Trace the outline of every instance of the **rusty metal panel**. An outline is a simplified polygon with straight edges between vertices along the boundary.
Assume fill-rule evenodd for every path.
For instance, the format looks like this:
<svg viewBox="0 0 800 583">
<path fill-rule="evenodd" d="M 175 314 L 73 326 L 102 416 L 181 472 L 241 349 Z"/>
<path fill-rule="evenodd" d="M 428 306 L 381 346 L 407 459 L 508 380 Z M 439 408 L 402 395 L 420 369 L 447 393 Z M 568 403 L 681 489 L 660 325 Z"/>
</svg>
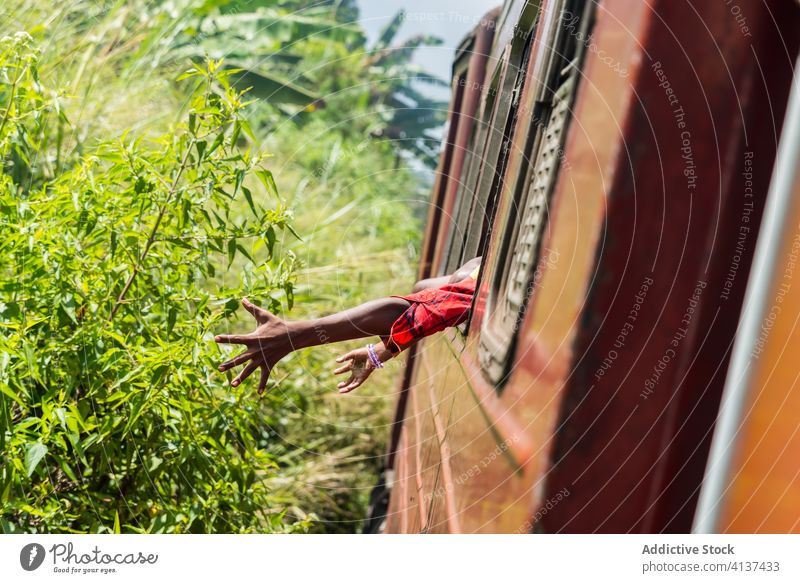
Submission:
<svg viewBox="0 0 800 583">
<path fill-rule="evenodd" d="M 647 34 L 640 37 L 642 64 L 631 80 L 635 95 L 621 121 L 614 179 L 605 186 L 609 198 L 601 216 L 603 231 L 598 250 L 598 263 L 585 309 L 558 425 L 552 467 L 547 478 L 546 500 L 565 487 L 572 493 L 542 520 L 541 529 L 550 532 L 689 532 L 708 449 L 770 173 L 791 67 L 785 56 L 787 32 L 797 25 L 797 9 L 788 3 L 770 3 L 777 20 L 757 1 L 739 2 L 749 16 L 753 37 L 745 36 L 724 3 L 691 2 L 692 11 L 669 1 L 652 3 Z M 740 177 L 745 159 L 755 151 L 760 161 L 753 171 L 753 198 L 746 200 Z M 730 274 L 733 261 L 739 266 L 732 281 Z M 797 54 L 796 37 L 788 51 Z"/>
<path fill-rule="evenodd" d="M 541 484 L 547 468 L 550 439 L 558 411 L 560 391 L 566 374 L 570 345 L 568 339 L 577 330 L 581 301 L 594 266 L 596 244 L 601 230 L 597 221 L 604 204 L 603 184 L 610 181 L 612 152 L 598 146 L 606 142 L 618 119 L 623 116 L 625 100 L 619 98 L 631 89 L 593 55 L 587 55 L 585 96 L 579 95 L 575 105 L 577 127 L 595 126 L 600 132 L 594 136 L 580 134 L 568 141 L 565 154 L 570 161 L 581 158 L 594 164 L 580 172 L 571 171 L 557 184 L 553 197 L 556 210 L 546 243 L 562 250 L 564 260 L 547 271 L 523 325 L 515 374 L 501 396 L 482 375 L 477 352 L 477 334 L 481 327 L 472 325 L 466 347 L 456 331 L 422 342 L 420 351 L 434 356 L 437 369 L 461 370 L 462 380 L 454 380 L 448 370 L 449 390 L 456 392 L 450 415 L 443 415 L 447 447 L 441 461 L 447 459 L 454 496 L 455 510 L 448 510 L 448 530 L 499 532 L 525 531 L 528 527 L 530 503 L 543 494 Z M 594 36 L 607 47 L 608 53 L 629 66 L 635 44 L 627 32 L 643 27 L 642 9 L 626 5 L 616 13 L 599 18 Z M 476 477 L 456 483 L 459 477 L 488 455 L 493 462 Z M 485 265 L 490 274 L 498 266 L 498 239 L 491 239 Z M 472 320 L 479 325 L 485 313 L 486 287 L 481 285 Z M 508 213 L 515 193 L 505 189 L 500 198 L 501 213 Z M 534 91 L 523 92 L 522 111 L 533 112 L 535 101 Z M 509 163 L 507 172 L 518 172 L 525 167 L 524 156 L 518 155 Z M 448 357 L 435 347 L 436 342 L 449 346 L 452 354 Z M 566 297 L 566 305 L 558 305 L 558 317 L 550 317 L 554 304 Z M 433 386 L 438 395 L 444 395 L 446 389 L 437 383 Z M 542 54 L 549 48 L 540 44 L 535 50 Z M 410 391 L 422 390 L 423 386 L 415 383 Z M 432 524 L 442 521 L 438 516 L 431 515 Z M 525 151 L 517 144 L 511 152 Z M 609 108 L 605 100 L 611 98 L 614 107 Z M 565 279 L 572 285 L 564 293 Z M 491 455 L 501 447 L 502 455 Z"/>
<path fill-rule="evenodd" d="M 462 44 L 460 55 L 462 62 L 454 67 L 453 96 L 450 107 L 449 129 L 440 161 L 434 186 L 418 273 L 419 278 L 429 277 L 439 269 L 438 263 L 444 238 L 439 234 L 448 230 L 466 152 L 473 131 L 475 114 L 479 105 L 486 67 L 495 31 L 494 23 L 499 13 L 499 8 L 486 14 L 481 22 Z M 401 504 L 397 501 L 410 499 L 406 477 L 410 472 L 405 457 L 409 446 L 407 436 L 403 434 L 404 424 L 410 391 L 410 386 L 414 383 L 416 347 L 411 347 L 406 357 L 407 367 L 401 379 L 385 464 L 386 469 L 396 468 L 395 475 L 402 476 L 393 486 L 395 491 L 391 500 L 391 507 L 386 524 L 389 531 L 409 532 L 409 527 L 405 501 Z"/>
<path fill-rule="evenodd" d="M 420 343 L 406 393 L 413 396 L 394 462 L 397 475 L 387 528 L 388 532 L 567 532 L 687 531 L 702 470 L 756 232 L 742 244 L 739 236 L 744 216 L 757 225 L 761 203 L 744 212 L 739 170 L 747 152 L 758 152 L 759 168 L 753 172 L 753 189 L 763 200 L 789 81 L 798 40 L 785 34 L 797 25 L 797 9 L 790 3 L 768 3 L 773 16 L 756 0 L 739 2 L 751 16 L 752 38 L 745 35 L 724 3 L 690 2 L 691 12 L 665 0 L 650 4 L 629 0 L 606 0 L 599 3 L 555 183 L 540 242 L 542 248 L 532 280 L 532 294 L 520 325 L 511 376 L 501 393 L 482 371 L 479 349 L 481 326 L 490 315 L 488 299 L 493 279 L 507 277 L 503 234 L 519 221 L 519 178 L 531 167 L 530 124 L 515 129 L 468 334 L 450 331 Z M 524 87 L 519 118 L 533 118 L 539 93 Z M 433 269 L 443 261 L 444 217 L 426 245 L 436 248 Z M 529 64 L 535 72 L 547 47 L 538 38 Z M 443 205 L 452 211 L 455 191 L 450 190 Z M 737 257 L 738 273 L 730 280 L 732 257 Z M 513 14 L 512 1 L 502 14 Z"/>
</svg>

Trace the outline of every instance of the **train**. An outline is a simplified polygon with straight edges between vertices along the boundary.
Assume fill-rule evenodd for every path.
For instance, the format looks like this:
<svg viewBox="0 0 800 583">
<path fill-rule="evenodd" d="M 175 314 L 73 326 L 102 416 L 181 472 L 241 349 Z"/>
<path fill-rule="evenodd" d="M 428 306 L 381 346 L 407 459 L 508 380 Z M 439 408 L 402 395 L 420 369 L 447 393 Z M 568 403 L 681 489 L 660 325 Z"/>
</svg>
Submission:
<svg viewBox="0 0 800 583">
<path fill-rule="evenodd" d="M 447 274 L 472 257 L 483 257 L 469 321 L 417 343 L 405 356 L 387 451 L 365 525 L 366 533 L 601 533 L 800 532 L 800 368 L 793 353 L 800 345 L 800 89 L 794 73 L 800 45 L 800 4 L 790 0 L 508 0 L 483 18 L 456 50 L 447 126 L 431 197 L 418 274 L 420 279 Z"/>
</svg>

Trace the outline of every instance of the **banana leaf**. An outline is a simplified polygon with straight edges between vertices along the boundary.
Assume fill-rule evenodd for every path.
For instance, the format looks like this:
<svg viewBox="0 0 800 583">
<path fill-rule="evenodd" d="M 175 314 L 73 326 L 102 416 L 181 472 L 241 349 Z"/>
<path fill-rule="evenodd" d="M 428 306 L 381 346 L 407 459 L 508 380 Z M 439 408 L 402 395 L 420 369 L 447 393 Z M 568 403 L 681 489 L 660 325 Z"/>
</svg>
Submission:
<svg viewBox="0 0 800 583">
<path fill-rule="evenodd" d="M 232 64 L 227 68 L 237 70 L 229 76 L 230 84 L 240 90 L 249 89 L 248 95 L 256 98 L 265 100 L 272 104 L 288 104 L 317 109 L 324 107 L 325 103 L 321 97 L 279 76 L 251 69 L 241 68 Z"/>
</svg>

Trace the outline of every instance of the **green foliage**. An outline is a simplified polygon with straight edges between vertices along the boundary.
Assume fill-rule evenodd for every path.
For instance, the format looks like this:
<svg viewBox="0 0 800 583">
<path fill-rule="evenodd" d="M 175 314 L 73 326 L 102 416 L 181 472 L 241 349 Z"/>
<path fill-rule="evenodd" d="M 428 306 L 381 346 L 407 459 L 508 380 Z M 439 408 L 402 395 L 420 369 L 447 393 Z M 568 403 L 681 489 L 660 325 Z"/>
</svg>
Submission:
<svg viewBox="0 0 800 583">
<path fill-rule="evenodd" d="M 330 361 L 348 347 L 330 346 L 293 354 L 275 369 L 270 396 L 255 402 L 249 383 L 233 391 L 215 368 L 224 359 L 210 333 L 247 329 L 251 321 L 234 300 L 244 294 L 274 310 L 293 307 L 293 317 L 316 316 L 409 287 L 421 229 L 421 180 L 398 162 L 424 128 L 413 112 L 400 119 L 394 113 L 435 108 L 414 95 L 418 81 L 438 83 L 409 62 L 416 47 L 432 38 L 368 48 L 353 0 L 78 0 L 64 4 L 38 0 L 7 0 L 0 9 L 2 31 L 30 31 L 0 42 L 0 159 L 0 527 L 4 531 L 158 532 L 357 531 L 382 453 L 396 376 L 389 371 L 346 399 L 335 393 Z M 201 67 L 181 83 L 173 81 L 192 61 Z M 221 70 L 205 67 L 206 57 L 226 58 Z M 271 155 L 266 169 L 259 141 Z"/>
<path fill-rule="evenodd" d="M 185 121 L 161 136 L 134 137 L 99 143 L 68 168 L 50 177 L 41 160 L 52 160 L 53 151 L 43 119 L 63 118 L 56 101 L 36 73 L 36 53 L 27 34 L 2 39 L 0 69 L 0 140 L 5 166 L 0 178 L 0 447 L 0 496 L 3 531 L 88 532 L 231 532 L 305 530 L 307 522 L 286 519 L 285 505 L 268 490 L 265 480 L 277 465 L 268 448 L 275 435 L 246 387 L 231 391 L 215 368 L 221 357 L 210 338 L 238 308 L 234 298 L 249 294 L 268 300 L 273 311 L 291 300 L 293 259 L 274 254 L 276 234 L 289 228 L 289 214 L 275 198 L 275 185 L 259 154 L 238 146 L 251 131 L 242 116 L 243 96 L 232 89 L 216 61 L 184 75 L 195 87 Z M 211 293 L 209 284 L 236 260 L 243 284 Z M 248 207 L 251 217 L 233 216 L 233 207 Z"/>
<path fill-rule="evenodd" d="M 398 43 L 396 37 L 405 16 L 401 10 L 387 25 L 373 46 L 368 46 L 365 37 L 354 43 L 331 43 L 325 38 L 310 38 L 302 45 L 306 64 L 303 79 L 308 79 L 323 96 L 330 112 L 326 119 L 347 125 L 350 132 L 388 143 L 397 156 L 397 166 L 402 158 L 421 162 L 430 168 L 435 168 L 440 144 L 440 130 L 446 120 L 448 103 L 431 97 L 420 91 L 420 85 L 448 87 L 446 82 L 432 75 L 412 61 L 420 47 L 441 45 L 441 38 L 425 35 L 417 35 Z M 303 123 L 313 116 L 300 114 L 293 118 Z"/>
<path fill-rule="evenodd" d="M 175 37 L 169 55 L 170 59 L 181 61 L 186 58 L 202 59 L 209 55 L 213 58 L 224 58 L 230 66 L 242 70 L 230 79 L 241 88 L 252 88 L 252 94 L 265 100 L 280 111 L 293 111 L 284 106 L 299 106 L 300 110 L 311 107 L 315 109 L 324 103 L 320 96 L 312 92 L 313 83 L 297 71 L 297 64 L 303 60 L 303 40 L 315 37 L 323 38 L 325 42 L 352 45 L 364 42 L 363 32 L 357 25 L 340 23 L 330 7 L 318 5 L 300 10 L 291 2 L 264 2 L 257 6 L 241 6 L 235 2 L 217 2 L 205 3 L 191 12 L 186 24 Z"/>
<path fill-rule="evenodd" d="M 41 186 L 44 176 L 54 176 L 61 164 L 61 146 L 67 121 L 60 109 L 58 96 L 48 96 L 41 83 L 38 67 L 38 53 L 32 45 L 32 39 L 27 33 L 21 32 L 13 36 L 0 39 L 0 103 L 3 107 L 0 122 L 0 156 L 5 174 L 2 180 L 10 180 L 17 184 L 24 184 L 30 187 Z M 53 156 L 37 156 L 41 152 L 49 152 Z M 56 130 L 51 129 L 53 125 L 57 126 Z"/>
<path fill-rule="evenodd" d="M 418 84 L 444 86 L 448 85 L 411 61 L 419 47 L 441 45 L 441 39 L 428 35 L 417 35 L 397 44 L 396 37 L 405 17 L 402 10 L 388 23 L 373 46 L 369 48 L 364 30 L 346 19 L 353 14 L 346 6 L 332 6 L 330 2 L 308 2 L 301 0 L 262 3 L 248 11 L 237 3 L 214 0 L 194 10 L 175 36 L 169 58 L 225 57 L 227 63 L 242 70 L 232 80 L 241 88 L 252 88 L 254 95 L 263 99 L 273 113 L 262 115 L 273 129 L 289 116 L 298 124 L 319 118 L 318 109 L 328 104 L 333 113 L 326 117 L 354 122 L 354 131 L 388 141 L 397 153 L 435 168 L 440 141 L 437 131 L 445 123 L 447 103 L 430 97 L 419 91 Z M 355 108 L 361 116 L 358 120 L 347 117 Z"/>
</svg>

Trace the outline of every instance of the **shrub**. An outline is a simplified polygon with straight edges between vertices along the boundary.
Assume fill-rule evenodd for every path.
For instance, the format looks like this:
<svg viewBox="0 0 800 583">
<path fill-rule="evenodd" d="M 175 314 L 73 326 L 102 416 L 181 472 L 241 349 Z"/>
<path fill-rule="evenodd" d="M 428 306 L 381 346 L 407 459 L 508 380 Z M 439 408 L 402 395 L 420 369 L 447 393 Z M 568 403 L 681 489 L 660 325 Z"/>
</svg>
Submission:
<svg viewBox="0 0 800 583">
<path fill-rule="evenodd" d="M 58 94 L 45 86 L 36 69 L 37 52 L 26 34 L 0 40 L 0 266 L 0 523 L 4 532 L 232 532 L 305 530 L 308 522 L 285 519 L 283 505 L 264 486 L 276 463 L 267 451 L 272 435 L 247 385 L 234 391 L 215 369 L 222 356 L 211 339 L 238 307 L 237 297 L 253 294 L 270 301 L 272 310 L 292 301 L 293 258 L 273 256 L 277 239 L 290 229 L 290 216 L 278 200 L 275 184 L 260 155 L 247 148 L 249 128 L 241 114 L 246 102 L 229 85 L 219 63 L 212 61 L 183 75 L 195 87 L 185 122 L 160 137 L 126 135 L 118 141 L 98 143 L 75 161 L 58 160 L 59 143 L 70 124 L 58 106 Z M 247 219 L 230 210 L 239 201 L 250 210 Z M 225 272 L 234 261 L 242 279 Z M 221 290 L 208 289 L 210 280 L 226 284 Z"/>
</svg>

